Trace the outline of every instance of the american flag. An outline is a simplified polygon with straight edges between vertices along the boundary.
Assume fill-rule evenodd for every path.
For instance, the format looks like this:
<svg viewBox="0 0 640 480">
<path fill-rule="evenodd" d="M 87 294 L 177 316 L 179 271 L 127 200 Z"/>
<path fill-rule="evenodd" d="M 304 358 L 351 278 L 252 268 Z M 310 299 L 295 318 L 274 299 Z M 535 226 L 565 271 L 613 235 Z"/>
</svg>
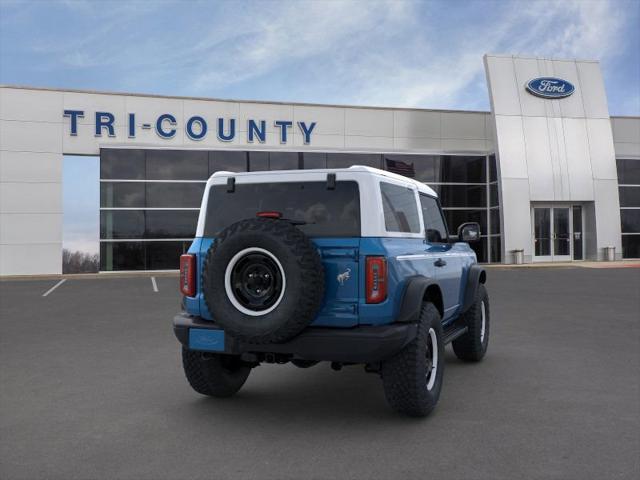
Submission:
<svg viewBox="0 0 640 480">
<path fill-rule="evenodd" d="M 388 171 L 408 177 L 413 178 L 415 177 L 415 171 L 413 162 L 411 164 L 401 161 L 397 160 L 393 160 L 386 158 L 386 168 Z"/>
</svg>

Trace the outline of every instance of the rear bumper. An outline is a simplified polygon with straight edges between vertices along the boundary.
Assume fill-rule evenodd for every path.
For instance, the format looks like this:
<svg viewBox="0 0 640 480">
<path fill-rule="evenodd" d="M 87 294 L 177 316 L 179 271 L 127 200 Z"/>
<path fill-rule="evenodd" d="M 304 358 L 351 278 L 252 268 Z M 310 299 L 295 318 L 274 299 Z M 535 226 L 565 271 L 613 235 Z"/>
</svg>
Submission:
<svg viewBox="0 0 640 480">
<path fill-rule="evenodd" d="M 416 337 L 417 325 L 412 323 L 346 328 L 307 327 L 301 334 L 286 342 L 260 345 L 242 342 L 228 335 L 222 334 L 222 330 L 212 322 L 183 313 L 173 317 L 174 333 L 182 345 L 193 350 L 209 351 L 227 354 L 258 353 L 285 354 L 297 359 L 351 363 L 370 363 L 380 361 L 394 355 Z"/>
</svg>

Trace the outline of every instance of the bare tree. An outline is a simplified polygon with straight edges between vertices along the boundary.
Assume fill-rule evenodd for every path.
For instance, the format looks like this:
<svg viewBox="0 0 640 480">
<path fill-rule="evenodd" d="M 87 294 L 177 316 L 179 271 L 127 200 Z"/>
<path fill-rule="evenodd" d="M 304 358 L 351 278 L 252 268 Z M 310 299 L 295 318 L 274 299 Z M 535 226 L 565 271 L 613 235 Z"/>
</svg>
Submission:
<svg viewBox="0 0 640 480">
<path fill-rule="evenodd" d="M 77 251 L 73 252 L 67 249 L 63 249 L 62 256 L 62 269 L 64 274 L 71 273 L 97 273 L 99 270 L 99 256 L 100 255 Z"/>
</svg>

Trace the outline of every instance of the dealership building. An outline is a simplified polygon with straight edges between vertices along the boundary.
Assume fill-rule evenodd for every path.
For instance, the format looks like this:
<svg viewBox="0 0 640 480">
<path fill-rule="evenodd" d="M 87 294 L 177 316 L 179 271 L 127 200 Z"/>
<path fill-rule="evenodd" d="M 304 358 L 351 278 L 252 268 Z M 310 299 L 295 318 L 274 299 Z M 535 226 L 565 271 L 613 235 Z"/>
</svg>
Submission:
<svg viewBox="0 0 640 480">
<path fill-rule="evenodd" d="M 481 223 L 482 239 L 473 246 L 481 262 L 496 263 L 604 260 L 614 252 L 616 259 L 640 257 L 640 117 L 610 117 L 601 70 L 598 61 L 549 59 L 487 54 L 484 58 L 491 112 L 365 107 L 175 97 L 8 86 L 0 86 L 0 275 L 56 274 L 62 272 L 63 160 L 65 155 L 100 156 L 100 204 L 95 213 L 100 219 L 100 271 L 174 269 L 193 237 L 206 179 L 217 170 L 238 171 L 331 168 L 365 165 L 396 172 L 426 183 L 438 192 L 450 231 L 467 220 Z"/>
</svg>

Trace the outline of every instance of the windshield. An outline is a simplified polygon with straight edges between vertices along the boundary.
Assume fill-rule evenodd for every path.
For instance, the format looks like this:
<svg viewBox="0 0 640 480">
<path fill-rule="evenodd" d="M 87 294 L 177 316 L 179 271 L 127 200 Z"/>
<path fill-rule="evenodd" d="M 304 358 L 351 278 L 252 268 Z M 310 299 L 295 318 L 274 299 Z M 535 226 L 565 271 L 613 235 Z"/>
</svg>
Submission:
<svg viewBox="0 0 640 480">
<path fill-rule="evenodd" d="M 354 181 L 337 181 L 334 189 L 329 189 L 326 182 L 295 182 L 244 184 L 236 184 L 233 192 L 228 192 L 227 184 L 212 186 L 209 193 L 204 234 L 208 237 L 215 237 L 226 227 L 240 220 L 255 218 L 259 212 L 278 212 L 281 218 L 293 221 L 306 234 L 311 237 L 360 236 L 360 208 L 358 184 Z"/>
</svg>

